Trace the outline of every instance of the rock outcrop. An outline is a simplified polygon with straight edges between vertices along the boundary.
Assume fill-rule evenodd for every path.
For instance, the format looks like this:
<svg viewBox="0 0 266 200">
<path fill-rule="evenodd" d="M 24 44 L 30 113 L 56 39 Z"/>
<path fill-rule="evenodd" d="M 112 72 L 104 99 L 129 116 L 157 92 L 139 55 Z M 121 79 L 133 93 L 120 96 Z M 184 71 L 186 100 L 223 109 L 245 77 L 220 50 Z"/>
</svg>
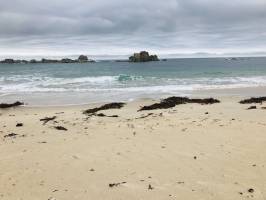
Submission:
<svg viewBox="0 0 266 200">
<path fill-rule="evenodd" d="M 78 62 L 82 63 L 87 62 L 88 62 L 88 57 L 84 55 L 80 55 L 78 59 Z"/>
<path fill-rule="evenodd" d="M 148 55 L 150 54 L 146 51 L 142 51 L 139 53 L 134 53 L 134 55 L 129 57 L 129 62 L 144 62 L 155 61 L 159 61 L 158 56 L 156 55 Z"/>
<path fill-rule="evenodd" d="M 60 60 L 52 59 L 48 59 L 42 58 L 42 59 L 38 61 L 39 60 L 32 59 L 28 61 L 26 60 L 19 60 L 9 59 L 5 59 L 1 61 L 0 62 L 0 63 L 7 64 L 32 64 L 43 63 L 47 64 L 62 63 L 83 63 L 96 62 L 93 60 L 89 60 L 87 56 L 83 55 L 81 55 L 77 58 L 79 59 L 72 60 L 74 59 L 64 58 Z"/>
</svg>

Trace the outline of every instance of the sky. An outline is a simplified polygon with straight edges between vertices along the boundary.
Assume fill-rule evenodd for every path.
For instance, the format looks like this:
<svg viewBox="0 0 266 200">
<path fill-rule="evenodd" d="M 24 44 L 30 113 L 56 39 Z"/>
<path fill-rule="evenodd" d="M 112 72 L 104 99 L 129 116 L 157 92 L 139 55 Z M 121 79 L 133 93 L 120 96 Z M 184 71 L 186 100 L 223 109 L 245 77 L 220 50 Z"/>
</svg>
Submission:
<svg viewBox="0 0 266 200">
<path fill-rule="evenodd" d="M 0 0 L 0 56 L 9 56 L 13 55 L 22 56 L 57 56 L 82 54 L 107 56 L 128 55 L 136 51 L 145 50 L 161 55 L 176 56 L 197 55 L 201 56 L 216 55 L 235 55 L 248 54 L 253 55 L 266 54 L 266 0 L 147 0 L 8 0 Z"/>
</svg>

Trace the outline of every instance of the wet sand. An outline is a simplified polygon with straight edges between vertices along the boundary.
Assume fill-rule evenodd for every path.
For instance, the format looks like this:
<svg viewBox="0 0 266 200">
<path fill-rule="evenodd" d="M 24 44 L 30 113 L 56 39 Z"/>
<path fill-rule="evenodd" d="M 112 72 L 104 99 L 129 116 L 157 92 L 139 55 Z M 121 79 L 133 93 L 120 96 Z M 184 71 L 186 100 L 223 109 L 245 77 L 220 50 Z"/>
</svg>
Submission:
<svg viewBox="0 0 266 200">
<path fill-rule="evenodd" d="M 251 105 L 242 105 L 238 103 L 241 98 L 233 97 L 220 97 L 221 103 L 210 105 L 186 104 L 167 109 L 137 112 L 140 106 L 148 105 L 158 101 L 148 100 L 140 100 L 129 103 L 120 109 L 113 109 L 99 112 L 108 116 L 117 115 L 119 117 L 111 117 L 89 116 L 83 114 L 84 110 L 95 107 L 100 105 L 90 105 L 59 107 L 20 107 L 0 110 L 0 199 L 7 200 L 19 199 L 30 200 L 42 199 L 47 200 L 69 199 L 73 200 L 102 199 L 164 199 L 214 199 L 218 200 L 255 199 L 266 199 L 266 110 L 261 108 L 266 107 L 266 103 L 257 105 L 257 109 L 247 110 Z M 56 116 L 46 123 L 40 119 Z"/>
</svg>

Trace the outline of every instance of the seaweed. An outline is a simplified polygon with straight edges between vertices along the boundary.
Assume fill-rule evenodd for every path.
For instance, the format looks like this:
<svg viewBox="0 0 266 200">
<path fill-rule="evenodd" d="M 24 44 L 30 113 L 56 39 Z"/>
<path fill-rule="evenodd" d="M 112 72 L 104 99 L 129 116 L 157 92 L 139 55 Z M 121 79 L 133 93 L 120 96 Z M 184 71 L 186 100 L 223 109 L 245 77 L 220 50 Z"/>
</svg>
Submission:
<svg viewBox="0 0 266 200">
<path fill-rule="evenodd" d="M 162 109 L 166 109 L 174 107 L 177 105 L 189 103 L 196 103 L 204 105 L 205 104 L 209 104 L 220 103 L 220 101 L 216 99 L 212 98 L 198 99 L 192 99 L 185 97 L 173 97 L 175 96 L 161 100 L 161 102 L 160 103 L 156 103 L 148 106 L 144 106 L 137 111 L 141 111 L 148 110 Z"/>
<path fill-rule="evenodd" d="M 9 104 L 7 103 L 2 103 L 0 104 L 0 108 L 5 109 L 6 108 L 17 107 L 23 105 L 24 105 L 24 103 L 17 101 L 17 102 Z"/>
<path fill-rule="evenodd" d="M 90 109 L 84 111 L 83 114 L 92 115 L 99 111 L 113 109 L 118 109 L 122 108 L 125 104 L 125 103 L 118 102 L 120 103 L 111 103 L 103 105 L 103 106 Z"/>
</svg>

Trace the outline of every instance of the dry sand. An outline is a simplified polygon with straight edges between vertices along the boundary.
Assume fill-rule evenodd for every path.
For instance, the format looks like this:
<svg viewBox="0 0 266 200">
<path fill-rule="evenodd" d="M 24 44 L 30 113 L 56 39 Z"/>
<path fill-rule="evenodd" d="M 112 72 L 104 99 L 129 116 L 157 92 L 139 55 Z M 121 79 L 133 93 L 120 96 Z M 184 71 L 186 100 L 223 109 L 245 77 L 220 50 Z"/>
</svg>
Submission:
<svg viewBox="0 0 266 200">
<path fill-rule="evenodd" d="M 99 117 L 95 116 L 87 119 L 81 111 L 96 105 L 32 108 L 27 107 L 13 108 L 0 111 L 0 200 L 86 200 L 90 199 L 97 200 L 112 199 L 116 200 L 179 199 L 229 200 L 244 199 L 266 199 L 266 110 L 260 108 L 266 105 L 257 105 L 258 109 L 248 110 L 249 105 L 240 105 L 237 98 L 223 97 L 221 104 L 207 105 L 188 104 L 176 106 L 172 109 L 138 112 L 139 106 L 151 104 L 151 100 L 133 101 L 120 110 L 111 110 L 100 112 L 109 115 L 119 115 L 118 118 Z M 43 125 L 40 118 L 56 116 L 55 120 Z M 64 126 L 68 131 L 57 130 L 54 126 Z M 14 137 L 3 137 L 11 133 L 19 134 Z M 136 119 L 149 113 L 154 113 L 146 118 Z M 16 123 L 23 123 L 23 127 L 16 127 Z"/>
</svg>

